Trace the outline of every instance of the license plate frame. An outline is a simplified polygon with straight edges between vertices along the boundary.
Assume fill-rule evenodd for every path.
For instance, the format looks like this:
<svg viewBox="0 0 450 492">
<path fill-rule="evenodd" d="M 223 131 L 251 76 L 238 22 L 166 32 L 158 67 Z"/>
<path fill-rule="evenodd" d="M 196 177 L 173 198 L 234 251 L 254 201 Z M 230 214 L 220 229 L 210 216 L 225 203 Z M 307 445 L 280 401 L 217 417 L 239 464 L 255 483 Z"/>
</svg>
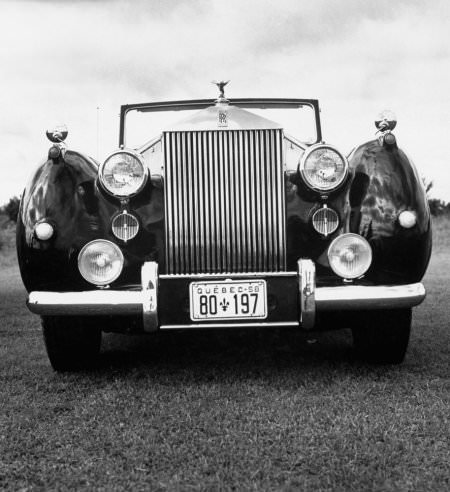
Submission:
<svg viewBox="0 0 450 492">
<path fill-rule="evenodd" d="M 190 317 L 193 322 L 206 321 L 260 320 L 266 319 L 268 314 L 267 301 L 267 285 L 266 281 L 262 279 L 242 280 L 229 280 L 205 281 L 199 281 L 191 282 L 189 286 L 190 312 Z M 204 296 L 202 301 L 200 296 Z M 206 309 L 206 313 L 202 313 Z"/>
</svg>

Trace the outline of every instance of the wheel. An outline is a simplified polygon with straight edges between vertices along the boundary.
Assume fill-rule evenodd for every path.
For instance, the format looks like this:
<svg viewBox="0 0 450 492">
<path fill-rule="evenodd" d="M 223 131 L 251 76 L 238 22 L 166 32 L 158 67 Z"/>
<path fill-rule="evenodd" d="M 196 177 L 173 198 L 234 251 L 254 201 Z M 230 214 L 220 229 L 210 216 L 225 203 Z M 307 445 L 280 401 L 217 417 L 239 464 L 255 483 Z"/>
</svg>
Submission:
<svg viewBox="0 0 450 492">
<path fill-rule="evenodd" d="M 73 371 L 80 370 L 92 367 L 96 361 L 100 350 L 101 340 L 101 331 L 100 322 L 96 318 L 61 316 L 47 316 L 42 318 L 42 323 L 44 339 L 47 352 L 52 367 L 57 371 Z"/>
<path fill-rule="evenodd" d="M 352 328 L 353 342 L 357 355 L 362 359 L 372 363 L 385 364 L 400 364 L 404 359 L 409 341 L 411 328 L 412 308 L 407 309 L 368 311 L 364 313 L 358 313 L 358 325 Z"/>
</svg>

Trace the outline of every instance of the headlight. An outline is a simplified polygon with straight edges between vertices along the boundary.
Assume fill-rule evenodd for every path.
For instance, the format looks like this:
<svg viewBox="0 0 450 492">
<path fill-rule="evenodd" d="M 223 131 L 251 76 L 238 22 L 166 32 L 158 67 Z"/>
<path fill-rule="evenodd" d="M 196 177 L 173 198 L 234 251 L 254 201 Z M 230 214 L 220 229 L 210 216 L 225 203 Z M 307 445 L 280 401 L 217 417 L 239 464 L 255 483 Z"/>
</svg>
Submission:
<svg viewBox="0 0 450 492">
<path fill-rule="evenodd" d="M 148 177 L 148 171 L 141 157 L 133 151 L 125 150 L 121 150 L 110 155 L 105 161 L 101 167 L 99 173 L 100 182 L 107 192 L 116 197 L 126 197 L 134 195 L 140 191 L 146 184 Z"/>
<path fill-rule="evenodd" d="M 321 145 L 310 148 L 306 151 L 301 160 L 299 166 L 300 173 L 307 186 L 314 190 L 321 192 L 329 192 L 334 190 L 340 186 L 346 178 L 348 173 L 348 163 L 345 157 L 338 151 L 334 148 L 328 145 Z"/>
<path fill-rule="evenodd" d="M 370 246 L 366 239 L 359 235 L 351 233 L 347 233 L 335 238 L 330 245 L 328 251 L 328 258 L 330 266 L 334 272 L 342 278 L 351 279 L 359 277 L 365 273 L 371 265 L 372 259 L 372 251 Z"/>
<path fill-rule="evenodd" d="M 106 240 L 95 240 L 86 244 L 79 253 L 78 260 L 78 265 L 81 275 L 89 282 L 96 285 L 105 285 L 109 284 L 118 278 L 122 270 L 124 261 L 123 255 L 118 246 L 111 242 Z"/>
</svg>

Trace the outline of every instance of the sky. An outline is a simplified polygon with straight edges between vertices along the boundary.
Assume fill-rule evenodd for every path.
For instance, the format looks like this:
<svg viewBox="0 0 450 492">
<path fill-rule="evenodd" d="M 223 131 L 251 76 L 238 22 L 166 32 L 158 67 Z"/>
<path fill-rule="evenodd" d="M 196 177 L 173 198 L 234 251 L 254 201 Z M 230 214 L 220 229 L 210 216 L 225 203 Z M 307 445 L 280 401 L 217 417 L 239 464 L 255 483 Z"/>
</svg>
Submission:
<svg viewBox="0 0 450 492">
<path fill-rule="evenodd" d="M 323 139 L 348 154 L 353 147 L 373 138 L 375 134 L 374 119 L 381 110 L 390 109 L 397 115 L 398 123 L 395 132 L 399 145 L 414 162 L 421 176 L 433 183 L 432 196 L 450 202 L 450 2 L 445 0 L 213 0 L 0 0 L 0 141 L 3 151 L 0 186 L 0 205 L 22 192 L 28 178 L 47 153 L 50 144 L 44 135 L 46 129 L 63 122 L 69 128 L 68 147 L 102 160 L 117 148 L 120 105 L 129 103 L 217 97 L 217 89 L 210 82 L 214 80 L 231 80 L 225 91 L 228 97 L 279 97 L 320 99 Z"/>
</svg>

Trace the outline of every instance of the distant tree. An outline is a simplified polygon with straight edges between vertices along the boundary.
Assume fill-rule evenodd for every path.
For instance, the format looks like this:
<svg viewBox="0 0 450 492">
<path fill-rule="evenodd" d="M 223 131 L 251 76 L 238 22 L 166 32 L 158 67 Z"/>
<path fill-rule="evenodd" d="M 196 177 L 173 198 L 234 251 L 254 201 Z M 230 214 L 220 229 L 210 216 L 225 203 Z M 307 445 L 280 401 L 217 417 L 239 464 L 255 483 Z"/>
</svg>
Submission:
<svg viewBox="0 0 450 492">
<path fill-rule="evenodd" d="M 2 208 L 4 212 L 8 217 L 11 221 L 17 222 L 17 220 L 19 209 L 20 199 L 16 196 L 15 196 L 10 199 L 8 203 L 3 207 Z"/>
<path fill-rule="evenodd" d="M 450 203 L 444 201 L 440 199 L 433 198 L 429 198 L 428 201 L 430 209 L 431 214 L 434 216 L 449 215 L 450 217 Z"/>
<path fill-rule="evenodd" d="M 450 204 L 440 199 L 430 197 L 429 194 L 434 185 L 433 181 L 428 181 L 426 178 L 422 177 L 422 181 L 426 192 L 431 214 L 434 216 L 446 215 L 450 215 Z"/>
<path fill-rule="evenodd" d="M 433 181 L 428 181 L 426 178 L 422 177 L 422 181 L 427 195 L 427 197 L 430 191 L 433 187 L 434 184 Z"/>
</svg>

